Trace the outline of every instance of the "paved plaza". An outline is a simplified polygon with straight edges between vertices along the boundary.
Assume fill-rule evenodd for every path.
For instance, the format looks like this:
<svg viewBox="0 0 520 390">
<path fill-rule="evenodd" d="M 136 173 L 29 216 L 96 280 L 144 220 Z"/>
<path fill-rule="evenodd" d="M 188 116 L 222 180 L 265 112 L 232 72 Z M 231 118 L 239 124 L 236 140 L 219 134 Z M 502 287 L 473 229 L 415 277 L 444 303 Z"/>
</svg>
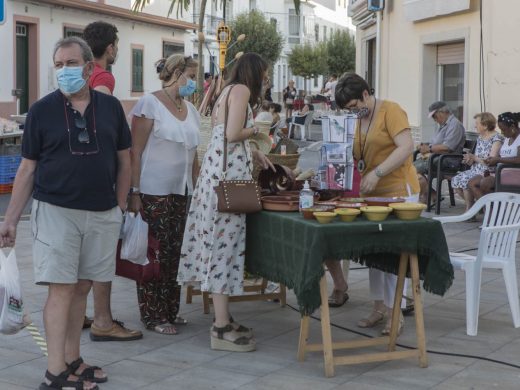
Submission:
<svg viewBox="0 0 520 390">
<path fill-rule="evenodd" d="M 245 354 L 213 351 L 209 349 L 209 330 L 213 315 L 203 315 L 201 297 L 195 297 L 193 305 L 181 304 L 181 315 L 190 321 L 176 336 L 162 335 L 145 330 L 139 319 L 135 283 L 117 276 L 113 285 L 112 304 L 114 316 L 129 327 L 143 330 L 144 338 L 136 342 L 91 342 L 87 330 L 82 333 L 82 355 L 88 363 L 103 366 L 110 380 L 99 387 L 104 390 L 143 389 L 188 389 L 192 390 L 221 389 L 292 389 L 296 390 L 339 389 L 369 390 L 390 389 L 520 389 L 520 368 L 478 359 L 476 356 L 520 365 L 520 329 L 514 329 L 501 272 L 487 269 L 483 275 L 478 336 L 470 337 L 465 334 L 465 281 L 463 272 L 456 271 L 454 284 L 444 297 L 423 293 L 426 331 L 429 367 L 420 369 L 416 359 L 336 367 L 336 376 L 329 378 L 324 377 L 322 353 L 309 353 L 304 363 L 296 360 L 300 314 L 295 310 L 296 300 L 292 292 L 288 291 L 288 306 L 282 308 L 275 302 L 243 302 L 232 304 L 233 315 L 236 320 L 254 329 L 257 340 L 257 351 Z M 15 335 L 0 337 L 0 390 L 35 389 L 42 380 L 46 365 L 46 358 L 27 329 Z M 340 327 L 333 327 L 333 340 L 362 338 L 348 330 L 361 331 L 355 323 L 370 311 L 367 270 L 352 262 L 349 280 L 350 300 L 341 308 L 331 309 L 331 321 Z M 45 287 L 34 285 L 29 220 L 20 222 L 16 249 L 27 309 L 35 325 L 43 335 L 42 312 L 47 292 Z M 445 230 L 450 250 L 474 253 L 478 243 L 480 222 L 446 225 Z M 414 347 L 415 329 L 412 317 L 406 317 L 406 325 L 398 343 Z M 464 208 L 460 200 L 454 208 L 443 201 L 442 215 L 460 214 Z M 311 341 L 320 341 L 320 323 L 311 319 Z M 362 331 L 369 336 L 377 336 L 382 326 Z M 301 163 L 311 165 L 312 155 L 310 149 Z M 88 314 L 92 315 L 92 300 L 89 296 Z M 449 356 L 448 353 L 470 355 L 466 357 Z"/>
</svg>

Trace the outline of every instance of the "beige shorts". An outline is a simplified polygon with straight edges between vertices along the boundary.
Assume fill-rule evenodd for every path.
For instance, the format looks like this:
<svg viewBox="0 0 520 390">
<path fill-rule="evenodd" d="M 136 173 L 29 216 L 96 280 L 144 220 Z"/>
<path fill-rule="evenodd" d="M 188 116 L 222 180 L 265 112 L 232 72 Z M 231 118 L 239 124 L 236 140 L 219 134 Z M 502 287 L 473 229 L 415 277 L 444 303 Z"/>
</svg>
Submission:
<svg viewBox="0 0 520 390">
<path fill-rule="evenodd" d="M 33 237 L 33 256 L 35 280 L 36 284 L 46 284 L 53 283 L 74 284 L 80 279 L 104 282 L 110 281 L 114 278 L 116 249 L 122 221 L 122 213 L 119 206 L 107 211 L 93 211 L 70 209 L 57 206 L 34 199 L 31 214 L 31 225 Z"/>
</svg>

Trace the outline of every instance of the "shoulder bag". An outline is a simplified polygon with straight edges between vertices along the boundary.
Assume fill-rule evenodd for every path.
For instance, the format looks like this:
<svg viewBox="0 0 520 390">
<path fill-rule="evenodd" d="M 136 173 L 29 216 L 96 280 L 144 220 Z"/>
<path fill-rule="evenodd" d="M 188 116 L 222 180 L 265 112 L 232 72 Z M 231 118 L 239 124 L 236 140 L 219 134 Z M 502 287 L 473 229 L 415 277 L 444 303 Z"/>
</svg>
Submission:
<svg viewBox="0 0 520 390">
<path fill-rule="evenodd" d="M 223 170 L 221 179 L 218 185 L 214 187 L 218 200 L 217 209 L 219 212 L 234 213 L 252 213 L 260 211 L 262 208 L 260 197 L 260 190 L 255 180 L 226 180 L 227 164 L 227 133 L 226 135 L 229 107 L 229 96 L 233 87 L 229 89 L 226 99 L 225 107 L 224 130 Z M 247 113 L 246 115 L 246 123 L 247 121 Z"/>
</svg>

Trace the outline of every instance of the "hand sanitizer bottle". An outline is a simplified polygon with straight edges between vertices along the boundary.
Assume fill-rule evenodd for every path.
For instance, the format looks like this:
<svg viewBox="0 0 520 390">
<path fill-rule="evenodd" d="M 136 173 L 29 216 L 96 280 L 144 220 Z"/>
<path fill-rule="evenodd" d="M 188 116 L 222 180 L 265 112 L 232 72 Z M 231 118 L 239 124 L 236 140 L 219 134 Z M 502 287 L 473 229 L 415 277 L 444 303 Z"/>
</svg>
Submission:
<svg viewBox="0 0 520 390">
<path fill-rule="evenodd" d="M 311 208 L 313 207 L 314 199 L 314 192 L 310 189 L 310 185 L 307 179 L 304 184 L 304 186 L 300 193 L 299 201 L 299 205 L 300 213 L 302 209 Z"/>
</svg>

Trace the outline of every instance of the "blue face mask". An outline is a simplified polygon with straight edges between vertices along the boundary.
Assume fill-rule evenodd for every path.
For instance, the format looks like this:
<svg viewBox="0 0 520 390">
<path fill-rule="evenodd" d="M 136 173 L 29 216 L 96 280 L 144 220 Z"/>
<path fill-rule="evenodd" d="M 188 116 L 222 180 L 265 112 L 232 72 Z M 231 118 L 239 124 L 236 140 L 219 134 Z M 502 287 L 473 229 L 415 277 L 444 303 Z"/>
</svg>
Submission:
<svg viewBox="0 0 520 390">
<path fill-rule="evenodd" d="M 76 93 L 82 89 L 85 85 L 86 81 L 83 77 L 83 66 L 65 66 L 56 71 L 56 75 L 59 88 L 63 93 L 68 94 L 72 94 Z"/>
<path fill-rule="evenodd" d="M 183 97 L 191 96 L 196 90 L 196 83 L 194 80 L 187 78 L 183 75 L 187 80 L 187 84 L 183 86 L 179 87 L 179 95 Z"/>
</svg>

